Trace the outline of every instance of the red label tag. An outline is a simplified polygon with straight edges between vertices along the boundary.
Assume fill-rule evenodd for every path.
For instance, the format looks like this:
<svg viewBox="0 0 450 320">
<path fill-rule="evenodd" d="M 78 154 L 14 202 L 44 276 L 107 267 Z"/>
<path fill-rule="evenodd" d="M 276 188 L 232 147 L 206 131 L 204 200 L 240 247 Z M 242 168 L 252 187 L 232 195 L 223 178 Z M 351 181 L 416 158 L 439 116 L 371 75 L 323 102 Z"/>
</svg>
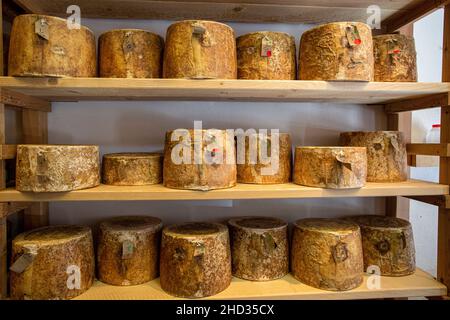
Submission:
<svg viewBox="0 0 450 320">
<path fill-rule="evenodd" d="M 271 57 L 271 54 L 273 45 L 273 41 L 267 37 L 263 37 L 261 41 L 261 56 L 264 57 Z"/>
</svg>

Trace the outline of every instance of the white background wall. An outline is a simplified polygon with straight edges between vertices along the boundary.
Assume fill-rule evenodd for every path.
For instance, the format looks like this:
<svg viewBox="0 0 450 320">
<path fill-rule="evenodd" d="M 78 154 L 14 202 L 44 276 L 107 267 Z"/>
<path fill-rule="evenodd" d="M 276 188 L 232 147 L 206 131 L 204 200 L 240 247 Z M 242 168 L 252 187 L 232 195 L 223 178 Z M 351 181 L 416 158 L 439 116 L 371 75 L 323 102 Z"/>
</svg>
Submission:
<svg viewBox="0 0 450 320">
<path fill-rule="evenodd" d="M 99 144 L 103 153 L 133 151 L 153 151 L 162 149 L 165 131 L 181 127 L 192 127 L 194 120 L 202 120 L 205 128 L 278 128 L 283 132 L 291 133 L 294 145 L 336 145 L 340 131 L 367 130 L 385 130 L 386 118 L 380 107 L 308 103 L 254 103 L 232 102 L 80 102 L 76 103 L 53 103 L 53 110 L 49 115 L 49 144 Z M 368 198 L 364 199 L 260 200 L 231 201 L 115 202 L 50 203 L 50 218 L 52 224 L 72 223 L 93 224 L 104 218 L 121 215 L 146 214 L 160 217 L 166 224 L 192 220 L 220 220 L 239 215 L 255 215 L 278 216 L 290 222 L 300 218 L 312 216 L 327 217 L 357 214 L 384 214 L 384 200 Z M 415 32 L 419 56 L 419 70 L 422 81 L 440 81 L 440 60 L 436 58 L 442 38 L 440 34 L 442 14 L 438 13 L 422 23 L 418 23 Z M 414 223 L 419 266 L 432 271 L 435 265 L 435 211 L 430 207 L 416 204 L 412 205 L 412 219 Z M 82 23 L 90 28 L 98 35 L 107 30 L 119 28 L 142 28 L 163 35 L 170 22 L 165 21 L 93 20 L 84 19 Z M 253 31 L 269 30 L 287 32 L 295 36 L 298 45 L 301 34 L 310 26 L 271 24 L 266 25 L 229 23 L 238 35 Z M 419 121 L 424 115 L 414 116 L 416 126 L 428 127 L 436 121 L 434 114 L 426 110 L 427 122 Z M 432 170 L 428 172 L 412 172 L 428 177 L 436 172 Z M 437 32 L 430 33 L 430 23 Z"/>
<path fill-rule="evenodd" d="M 441 82 L 442 66 L 443 10 L 439 10 L 414 24 L 414 34 L 416 42 L 418 55 L 418 61 L 419 81 L 426 82 Z M 436 274 L 437 244 L 437 222 L 438 212 L 437 207 L 428 205 L 417 201 L 411 201 L 410 210 L 410 219 L 413 225 L 417 254 L 417 263 L 420 267 L 434 275 Z M 434 108 L 413 112 L 412 121 L 412 142 L 421 143 L 425 142 L 426 136 L 433 124 L 440 124 L 440 108 Z M 411 177 L 435 182 L 439 182 L 439 170 L 437 167 L 433 168 L 415 168 L 411 167 Z"/>
</svg>

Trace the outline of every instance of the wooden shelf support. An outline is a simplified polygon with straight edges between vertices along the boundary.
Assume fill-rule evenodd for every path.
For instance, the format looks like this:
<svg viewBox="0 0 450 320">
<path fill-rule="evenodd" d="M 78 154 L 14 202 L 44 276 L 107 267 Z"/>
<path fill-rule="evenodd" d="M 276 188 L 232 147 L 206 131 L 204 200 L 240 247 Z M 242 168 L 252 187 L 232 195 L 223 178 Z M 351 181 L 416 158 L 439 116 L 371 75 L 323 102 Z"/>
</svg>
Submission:
<svg viewBox="0 0 450 320">
<path fill-rule="evenodd" d="M 384 107 L 385 112 L 389 114 L 396 113 L 411 111 L 426 109 L 430 108 L 434 108 L 447 105 L 449 100 L 448 93 L 439 94 L 431 95 L 423 97 L 399 101 L 386 104 Z"/>
<path fill-rule="evenodd" d="M 414 144 L 407 144 L 407 150 L 408 154 L 415 155 L 427 155 L 431 156 L 450 157 L 450 144 L 446 143 L 428 144 L 412 143 Z"/>
<path fill-rule="evenodd" d="M 409 24 L 414 22 L 438 9 L 443 7 L 450 3 L 450 0 L 424 0 L 422 1 L 417 1 L 412 5 L 408 7 L 406 12 L 398 12 L 391 16 L 383 22 L 383 29 L 385 33 L 391 33 L 396 31 L 402 27 Z"/>
<path fill-rule="evenodd" d="M 51 111 L 51 103 L 43 99 L 30 96 L 0 87 L 0 103 L 10 106 L 19 108 L 35 110 L 49 112 Z"/>
<path fill-rule="evenodd" d="M 18 145 L 0 145 L 0 160 L 7 160 L 14 159 L 16 158 L 17 146 Z"/>
</svg>

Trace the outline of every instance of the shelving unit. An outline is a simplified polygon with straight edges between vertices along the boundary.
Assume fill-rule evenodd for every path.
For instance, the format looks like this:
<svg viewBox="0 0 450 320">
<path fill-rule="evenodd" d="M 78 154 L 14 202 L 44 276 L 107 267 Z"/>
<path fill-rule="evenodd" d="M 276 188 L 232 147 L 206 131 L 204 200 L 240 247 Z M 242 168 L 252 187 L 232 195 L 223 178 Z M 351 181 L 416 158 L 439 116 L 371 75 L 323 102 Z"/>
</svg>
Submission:
<svg viewBox="0 0 450 320">
<path fill-rule="evenodd" d="M 82 8 L 84 16 L 93 18 L 166 19 L 196 18 L 232 21 L 304 23 L 317 23 L 342 20 L 366 21 L 367 5 L 377 4 L 382 8 L 382 32 L 391 32 L 401 28 L 440 7 L 445 6 L 443 83 L 345 83 L 314 81 L 271 81 L 142 79 L 24 78 L 0 77 L 0 298 L 7 298 L 7 216 L 19 212 L 24 212 L 26 230 L 48 224 L 48 201 L 179 200 L 252 199 L 320 198 L 345 197 L 387 197 L 386 214 L 396 216 L 402 203 L 399 197 L 407 197 L 439 206 L 438 279 L 434 279 L 421 270 L 410 276 L 399 278 L 382 278 L 382 289 L 370 290 L 365 286 L 346 292 L 327 292 L 305 286 L 289 276 L 273 282 L 256 283 L 234 279 L 230 288 L 213 298 L 354 299 L 393 298 L 419 296 L 446 296 L 450 281 L 450 98 L 450 0 L 377 0 L 281 0 L 208 0 L 147 1 L 137 0 L 112 1 L 62 0 L 21 0 L 9 1 L 1 0 L 5 21 L 0 18 L 0 27 L 11 22 L 15 15 L 25 12 L 67 16 L 66 10 L 69 5 L 77 4 Z M 166 189 L 160 185 L 144 187 L 115 187 L 102 185 L 95 188 L 65 193 L 48 193 L 44 194 L 22 193 L 6 187 L 5 162 L 15 158 L 15 146 L 5 144 L 5 107 L 22 109 L 23 143 L 47 143 L 47 112 L 51 112 L 51 103 L 57 101 L 78 101 L 82 100 L 202 100 L 348 103 L 378 105 L 388 113 L 388 127 L 392 130 L 401 129 L 399 113 L 438 106 L 442 107 L 441 144 L 409 144 L 408 151 L 410 155 L 429 155 L 440 156 L 440 184 L 415 181 L 387 184 L 370 183 L 363 189 L 334 191 L 299 186 L 291 184 L 265 186 L 239 185 L 235 188 L 206 192 Z M 170 298 L 159 288 L 158 279 L 144 285 L 128 288 L 113 287 L 97 283 L 79 299 L 163 299 Z M 3 70 L 3 62 L 0 55 L 0 70 Z M 3 44 L 0 40 L 1 53 Z"/>
</svg>

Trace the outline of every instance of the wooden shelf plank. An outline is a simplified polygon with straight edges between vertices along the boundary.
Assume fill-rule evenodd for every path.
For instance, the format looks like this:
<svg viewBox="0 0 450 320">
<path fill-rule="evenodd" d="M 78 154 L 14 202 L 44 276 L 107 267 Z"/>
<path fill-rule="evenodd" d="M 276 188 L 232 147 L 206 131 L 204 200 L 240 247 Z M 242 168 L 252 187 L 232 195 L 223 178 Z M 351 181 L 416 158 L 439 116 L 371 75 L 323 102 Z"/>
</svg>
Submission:
<svg viewBox="0 0 450 320">
<path fill-rule="evenodd" d="M 161 185 L 141 186 L 115 186 L 101 185 L 94 188 L 62 193 L 42 193 L 20 192 L 12 188 L 0 191 L 0 202 L 7 202 L 66 201 L 109 201 L 164 200 L 211 200 L 240 199 L 278 199 L 311 198 L 361 197 L 411 196 L 444 195 L 449 193 L 449 186 L 420 181 L 411 180 L 406 182 L 394 183 L 368 183 L 366 187 L 360 189 L 340 190 L 334 190 L 308 187 L 291 184 L 265 185 L 239 184 L 233 188 L 209 191 L 209 192 L 172 189 L 166 188 Z"/>
<path fill-rule="evenodd" d="M 163 1 L 141 0 L 98 0 L 94 1 L 86 0 L 14 0 L 28 12 L 47 14 L 67 17 L 67 6 L 75 4 L 80 5 L 82 17 L 97 18 L 151 19 L 175 20 L 190 19 L 209 19 L 223 21 L 254 22 L 315 23 L 322 23 L 332 21 L 357 21 L 366 22 L 368 16 L 367 7 L 375 4 L 380 6 L 382 20 L 396 13 L 411 15 L 414 7 L 418 4 L 430 1 L 424 0 L 320 0 L 167 0 Z"/>
<path fill-rule="evenodd" d="M 311 299 L 368 299 L 389 298 L 435 296 L 442 296 L 447 294 L 447 288 L 422 270 L 418 269 L 415 274 L 404 277 L 381 277 L 381 288 L 376 290 L 368 288 L 367 283 L 368 278 L 366 275 L 363 283 L 360 287 L 353 290 L 342 292 L 334 292 L 317 289 L 310 287 L 299 282 L 290 275 L 278 280 L 263 282 L 253 282 L 234 278 L 229 288 L 215 296 L 208 299 Z M 110 286 L 97 281 L 88 291 L 76 298 L 80 300 L 95 300 L 99 299 L 104 300 L 140 300 L 153 299 L 157 300 L 176 299 L 163 291 L 160 287 L 159 279 L 157 279 L 142 285 L 126 287 Z"/>
<path fill-rule="evenodd" d="M 118 79 L 96 78 L 26 78 L 0 77 L 0 87 L 15 92 L 52 101 L 107 100 L 203 100 L 215 101 L 222 100 L 240 101 L 321 102 L 367 104 L 383 104 L 398 101 L 410 100 L 427 96 L 450 92 L 450 83 L 385 83 L 305 81 L 237 80 L 196 80 L 174 79 Z"/>
</svg>

